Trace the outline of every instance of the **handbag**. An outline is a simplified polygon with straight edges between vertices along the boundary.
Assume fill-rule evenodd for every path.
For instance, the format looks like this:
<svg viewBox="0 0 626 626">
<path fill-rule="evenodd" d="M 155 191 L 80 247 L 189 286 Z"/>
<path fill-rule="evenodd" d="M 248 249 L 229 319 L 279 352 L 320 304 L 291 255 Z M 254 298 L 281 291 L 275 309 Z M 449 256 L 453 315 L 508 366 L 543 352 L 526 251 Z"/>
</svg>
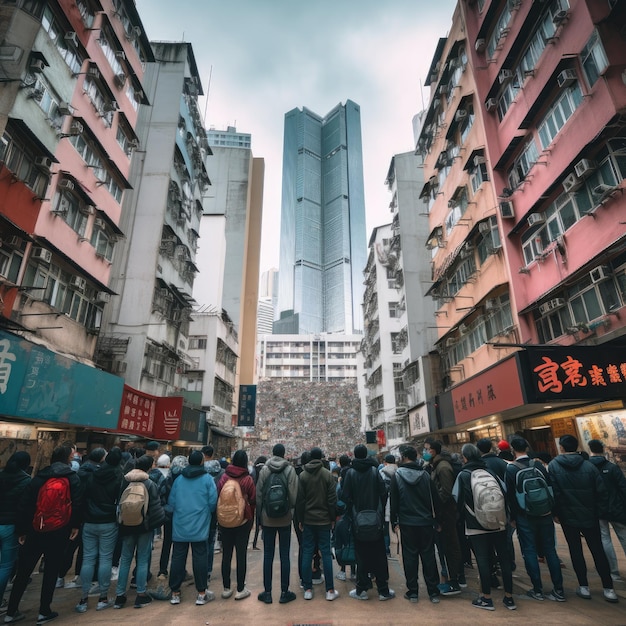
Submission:
<svg viewBox="0 0 626 626">
<path fill-rule="evenodd" d="M 379 540 L 383 536 L 384 520 L 382 510 L 379 502 L 376 509 L 365 509 L 357 511 L 353 518 L 353 527 L 355 539 L 359 541 L 368 542 Z M 372 471 L 376 472 L 375 467 Z"/>
</svg>

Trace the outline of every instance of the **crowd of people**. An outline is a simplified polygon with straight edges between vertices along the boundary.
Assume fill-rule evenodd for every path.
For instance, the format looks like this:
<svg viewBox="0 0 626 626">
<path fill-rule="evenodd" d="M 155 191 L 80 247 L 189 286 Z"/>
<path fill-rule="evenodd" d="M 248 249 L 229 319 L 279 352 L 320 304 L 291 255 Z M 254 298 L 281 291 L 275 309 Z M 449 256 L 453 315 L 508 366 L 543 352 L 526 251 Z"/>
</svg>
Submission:
<svg viewBox="0 0 626 626">
<path fill-rule="evenodd" d="M 530 454 L 528 442 L 518 434 L 495 446 L 488 438 L 463 446 L 460 455 L 450 455 L 439 440 L 427 439 L 421 454 L 413 446 L 402 446 L 400 460 L 388 454 L 380 464 L 363 443 L 331 464 L 317 446 L 302 453 L 297 466 L 288 461 L 283 443 L 274 444 L 271 455 L 250 463 L 246 451 L 237 450 L 230 461 L 214 459 L 212 446 L 171 459 L 156 442 L 126 452 L 94 448 L 76 469 L 74 448 L 70 441 L 54 449 L 49 465 L 30 477 L 30 456 L 25 452 L 14 453 L 0 474 L 0 596 L 5 624 L 21 621 L 20 602 L 40 559 L 43 570 L 37 624 L 44 624 L 59 616 L 51 607 L 55 588 L 67 586 L 81 589 L 75 611 L 84 614 L 90 607 L 90 596 L 98 596 L 95 610 L 126 607 L 129 585 L 136 588 L 134 608 L 144 608 L 155 598 L 181 604 L 183 581 L 193 578 L 196 606 L 216 599 L 210 588 L 217 541 L 221 547 L 221 598 L 242 601 L 252 594 L 246 586 L 248 544 L 255 522 L 263 540 L 263 588 L 257 599 L 266 604 L 273 603 L 273 566 L 277 539 L 280 564 L 280 604 L 291 602 L 298 597 L 290 587 L 292 530 L 298 539 L 298 573 L 304 601 L 314 599 L 314 584 L 325 584 L 325 600 L 333 601 L 340 597 L 333 581 L 351 579 L 356 585 L 348 594 L 353 600 L 368 600 L 375 584 L 379 601 L 393 600 L 397 594 L 389 586 L 390 535 L 398 534 L 408 602 L 418 602 L 420 562 L 425 593 L 431 603 L 460 594 L 466 585 L 466 569 L 476 563 L 481 591 L 471 604 L 480 609 L 495 610 L 492 589 L 503 586 L 502 605 L 511 611 L 517 608 L 513 594 L 512 573 L 516 566 L 512 540 L 516 531 L 531 587 L 527 595 L 534 600 L 566 601 L 561 564 L 555 545 L 555 523 L 561 524 L 578 584 L 575 594 L 584 599 L 592 598 L 581 540 L 584 536 L 608 602 L 618 602 L 613 581 L 621 580 L 610 532 L 611 525 L 626 554 L 626 480 L 621 470 L 605 458 L 602 441 L 589 441 L 590 455 L 578 451 L 578 440 L 570 434 L 559 438 L 560 455 L 552 459 Z M 156 587 L 148 589 L 155 537 L 162 538 Z M 547 564 L 552 588 L 545 592 L 539 565 L 540 560 Z M 65 582 L 76 552 L 75 579 Z M 192 576 L 186 570 L 190 548 Z M 10 582 L 9 601 L 3 599 Z M 235 552 L 235 576 L 231 571 Z M 334 576 L 333 559 L 339 568 Z"/>
</svg>

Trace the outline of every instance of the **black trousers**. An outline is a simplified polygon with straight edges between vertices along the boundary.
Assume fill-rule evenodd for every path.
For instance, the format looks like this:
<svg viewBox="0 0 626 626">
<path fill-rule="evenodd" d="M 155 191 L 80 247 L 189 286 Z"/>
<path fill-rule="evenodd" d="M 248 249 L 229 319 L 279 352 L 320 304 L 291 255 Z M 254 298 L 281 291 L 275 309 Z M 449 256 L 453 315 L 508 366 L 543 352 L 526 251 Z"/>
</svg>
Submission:
<svg viewBox="0 0 626 626">
<path fill-rule="evenodd" d="M 43 554 L 45 562 L 40 598 L 39 614 L 48 615 L 51 611 L 51 604 L 59 571 L 65 551 L 69 542 L 70 528 L 66 527 L 55 531 L 44 533 L 39 533 L 32 531 L 27 534 L 25 543 L 19 550 L 16 575 L 11 592 L 7 609 L 7 614 L 11 616 L 16 613 L 32 572 L 32 571 Z"/>
<path fill-rule="evenodd" d="M 586 542 L 594 560 L 595 565 L 602 582 L 603 588 L 613 588 L 613 582 L 610 573 L 610 566 L 602 545 L 600 529 L 599 523 L 590 528 L 580 528 L 567 525 L 561 521 L 561 526 L 568 545 L 573 567 L 580 586 L 588 586 L 587 568 L 582 549 L 582 543 L 581 536 L 585 538 Z"/>
<path fill-rule="evenodd" d="M 166 519 L 163 526 L 163 537 L 159 568 L 159 574 L 166 573 L 168 572 L 168 568 L 170 557 L 172 550 L 172 519 Z"/>
<path fill-rule="evenodd" d="M 508 549 L 507 531 L 491 531 L 479 534 L 469 536 L 476 558 L 479 574 L 482 595 L 491 595 L 492 557 L 494 550 L 499 560 L 501 569 L 504 589 L 506 593 L 512 593 L 512 571 L 511 562 L 508 556 Z"/>
<path fill-rule="evenodd" d="M 411 593 L 418 593 L 418 572 L 420 558 L 422 565 L 422 571 L 428 594 L 431 596 L 439 594 L 437 585 L 439 581 L 438 571 L 435 556 L 434 546 L 435 532 L 432 526 L 412 526 L 401 524 L 400 528 L 401 534 L 403 563 L 407 589 Z"/>
<path fill-rule="evenodd" d="M 356 590 L 358 594 L 372 587 L 368 574 L 371 573 L 375 578 L 377 587 L 379 594 L 387 594 L 389 588 L 388 584 L 389 574 L 384 538 L 382 534 L 379 540 L 368 542 L 363 542 L 355 539 L 355 553 L 357 564 L 357 577 Z"/>
<path fill-rule="evenodd" d="M 235 528 L 228 528 L 220 527 L 222 540 L 222 563 L 221 570 L 224 589 L 231 589 L 231 565 L 233 550 L 236 552 L 236 565 L 237 591 L 242 591 L 245 586 L 247 567 L 247 548 L 250 532 L 253 524 L 253 520 L 249 520 L 246 524 Z"/>
</svg>

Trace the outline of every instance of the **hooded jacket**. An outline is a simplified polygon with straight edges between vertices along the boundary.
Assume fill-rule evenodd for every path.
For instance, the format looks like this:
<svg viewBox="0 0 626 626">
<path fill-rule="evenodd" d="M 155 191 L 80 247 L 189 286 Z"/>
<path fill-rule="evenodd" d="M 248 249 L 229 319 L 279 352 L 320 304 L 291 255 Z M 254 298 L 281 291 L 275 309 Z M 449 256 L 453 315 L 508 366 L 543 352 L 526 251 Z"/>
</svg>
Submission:
<svg viewBox="0 0 626 626">
<path fill-rule="evenodd" d="M 377 464 L 373 457 L 362 459 L 354 459 L 350 469 L 347 473 L 342 488 L 342 499 L 345 503 L 348 514 L 364 510 L 376 510 L 380 508 L 381 512 L 384 511 L 387 499 L 387 490 L 384 482 L 377 468 Z"/>
<path fill-rule="evenodd" d="M 623 472 L 616 464 L 609 461 L 603 456 L 598 456 L 592 455 L 589 460 L 597 468 L 600 473 L 607 491 L 608 503 L 604 519 L 621 523 L 626 525 L 626 478 Z"/>
<path fill-rule="evenodd" d="M 441 453 L 436 455 L 432 460 L 432 468 L 431 478 L 435 484 L 438 495 L 444 509 L 449 511 L 455 508 L 452 492 L 456 478 L 454 470 L 452 466 L 450 454 L 442 449 Z"/>
<path fill-rule="evenodd" d="M 553 487 L 555 500 L 554 515 L 558 517 L 562 523 L 579 528 L 589 528 L 595 526 L 599 519 L 604 519 L 608 506 L 607 491 L 601 476 L 594 464 L 586 460 L 579 454 L 574 452 L 559 455 L 549 463 L 548 468 Z"/>
<path fill-rule="evenodd" d="M 207 462 L 206 462 L 204 466 L 206 471 L 213 479 L 215 483 L 216 487 L 220 479 L 223 475 L 225 471 L 221 466 L 219 460 L 213 459 Z"/>
<path fill-rule="evenodd" d="M 217 487 L 218 497 L 225 483 L 230 479 L 236 479 L 240 484 L 241 490 L 243 495 L 246 500 L 245 517 L 246 522 L 253 520 L 256 506 L 256 490 L 253 478 L 249 474 L 248 469 L 229 464 L 221 478 L 219 479 Z"/>
<path fill-rule="evenodd" d="M 122 471 L 120 466 L 111 466 L 105 462 L 98 467 L 91 466 L 86 477 L 84 505 L 84 519 L 85 523 L 103 524 L 117 521 L 117 504 L 119 500 L 122 477 Z M 81 470 L 82 472 L 87 465 L 82 465 Z"/>
<path fill-rule="evenodd" d="M 148 474 L 142 470 L 138 469 L 133 469 L 124 476 L 121 489 L 120 495 L 131 482 L 143 482 L 147 489 L 149 498 L 147 513 L 143 525 L 135 526 L 126 526 L 120 524 L 119 531 L 121 535 L 135 535 L 149 532 L 162 525 L 165 520 L 165 513 L 155 484 L 149 478 Z"/>
<path fill-rule="evenodd" d="M 214 480 L 205 470 L 203 465 L 190 465 L 184 468 L 180 476 L 173 484 L 168 501 L 168 507 L 173 511 L 172 528 L 172 540 L 179 542 L 199 542 L 207 539 L 212 516 L 215 511 L 217 500 L 217 490 Z"/>
<path fill-rule="evenodd" d="M 391 512 L 390 522 L 394 525 L 399 524 L 409 526 L 433 526 L 434 521 L 440 510 L 440 503 L 436 487 L 427 472 L 417 462 L 409 462 L 400 465 L 392 477 L 390 490 Z"/>
<path fill-rule="evenodd" d="M 335 521 L 337 496 L 335 482 L 330 471 L 326 469 L 320 459 L 314 459 L 305 465 L 299 477 L 298 492 L 296 505 L 298 521 L 304 525 L 320 526 L 329 525 Z"/>
<path fill-rule="evenodd" d="M 284 457 L 272 456 L 260 470 L 256 487 L 256 498 L 257 510 L 261 512 L 261 525 L 271 527 L 280 527 L 289 526 L 293 518 L 293 510 L 296 504 L 298 492 L 298 477 L 293 467 Z M 266 515 L 263 506 L 263 500 L 268 496 L 265 492 L 266 488 L 272 478 L 272 474 L 278 474 L 282 474 L 282 480 L 286 481 L 290 509 L 287 514 L 279 518 L 271 518 Z"/>
<path fill-rule="evenodd" d="M 24 492 L 19 502 L 16 517 L 16 532 L 18 536 L 24 535 L 30 531 L 34 532 L 32 524 L 35 513 L 39 490 L 48 479 L 59 477 L 65 477 L 69 480 L 71 503 L 71 517 L 67 527 L 69 535 L 69 529 L 79 528 L 82 522 L 82 492 L 80 480 L 75 472 L 67 463 L 56 462 L 40 470 L 30 483 Z"/>
<path fill-rule="evenodd" d="M 18 504 L 21 498 L 31 481 L 30 475 L 20 469 L 14 472 L 7 472 L 6 469 L 0 472 L 0 525 L 14 525 L 16 522 Z"/>
<path fill-rule="evenodd" d="M 502 481 L 505 481 L 505 475 L 508 465 L 507 461 L 502 458 L 498 457 L 495 453 L 491 452 L 482 455 L 482 459 L 486 464 L 487 468 L 493 473 L 497 475 Z"/>
</svg>

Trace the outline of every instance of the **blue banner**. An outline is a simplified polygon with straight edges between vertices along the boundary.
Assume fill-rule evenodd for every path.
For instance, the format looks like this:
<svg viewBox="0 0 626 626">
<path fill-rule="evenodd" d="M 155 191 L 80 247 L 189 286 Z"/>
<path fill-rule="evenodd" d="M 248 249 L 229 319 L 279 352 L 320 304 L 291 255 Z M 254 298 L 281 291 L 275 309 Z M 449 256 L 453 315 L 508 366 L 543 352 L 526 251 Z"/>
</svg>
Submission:
<svg viewBox="0 0 626 626">
<path fill-rule="evenodd" d="M 240 385 L 239 392 L 238 417 L 237 425 L 241 427 L 253 427 L 255 423 L 256 399 L 256 385 Z"/>
</svg>

